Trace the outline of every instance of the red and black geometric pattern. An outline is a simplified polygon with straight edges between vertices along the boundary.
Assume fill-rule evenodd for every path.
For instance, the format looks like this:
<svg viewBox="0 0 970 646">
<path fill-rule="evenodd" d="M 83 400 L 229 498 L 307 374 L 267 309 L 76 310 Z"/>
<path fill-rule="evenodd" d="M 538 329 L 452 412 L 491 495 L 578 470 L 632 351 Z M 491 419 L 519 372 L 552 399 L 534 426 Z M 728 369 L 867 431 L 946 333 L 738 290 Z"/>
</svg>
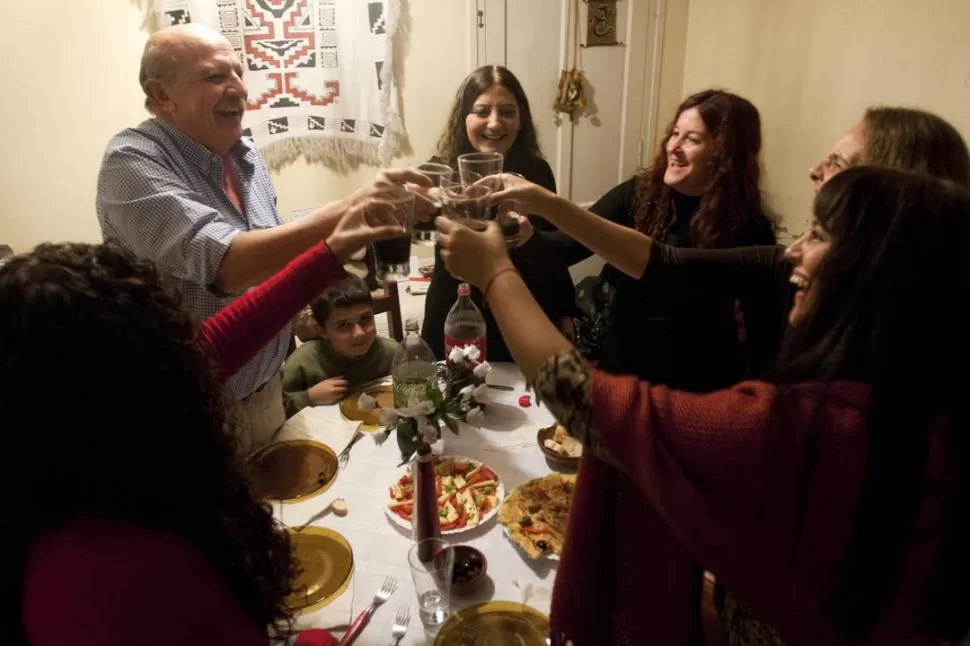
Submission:
<svg viewBox="0 0 970 646">
<path fill-rule="evenodd" d="M 201 20 L 218 30 L 229 40 L 244 66 L 249 93 L 245 132 L 261 147 L 289 137 L 314 137 L 351 139 L 375 145 L 374 151 L 387 151 L 385 134 L 397 138 L 402 130 L 393 100 L 387 96 L 395 87 L 386 88 L 385 66 L 391 47 L 388 33 L 396 26 L 388 23 L 386 0 L 158 0 L 162 25 L 180 24 Z M 391 20 L 396 22 L 397 0 Z M 388 122 L 395 124 L 388 134 Z"/>
</svg>

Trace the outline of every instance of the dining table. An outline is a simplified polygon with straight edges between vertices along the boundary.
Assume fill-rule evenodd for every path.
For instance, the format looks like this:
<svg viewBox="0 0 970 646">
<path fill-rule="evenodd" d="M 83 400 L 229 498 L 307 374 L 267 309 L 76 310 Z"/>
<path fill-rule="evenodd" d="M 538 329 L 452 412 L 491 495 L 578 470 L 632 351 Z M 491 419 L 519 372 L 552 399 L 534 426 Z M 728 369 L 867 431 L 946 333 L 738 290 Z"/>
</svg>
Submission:
<svg viewBox="0 0 970 646">
<path fill-rule="evenodd" d="M 304 524 L 333 499 L 343 498 L 349 511 L 344 517 L 332 513 L 312 522 L 310 526 L 326 527 L 344 536 L 352 547 L 354 566 L 351 583 L 340 595 L 316 611 L 300 614 L 296 629 L 325 628 L 339 638 L 356 616 L 370 605 L 375 593 L 389 575 L 397 578 L 397 588 L 388 601 L 379 606 L 355 645 L 392 644 L 392 623 L 401 606 L 410 607 L 410 624 L 401 646 L 434 644 L 434 635 L 426 633 L 419 618 L 418 605 L 408 563 L 408 553 L 414 542 L 410 531 L 390 521 L 384 509 L 391 500 L 389 489 L 406 470 L 395 436 L 373 431 L 365 434 L 350 450 L 349 460 L 339 470 L 331 485 L 323 493 L 304 500 L 274 504 L 274 515 L 282 525 L 292 528 Z M 547 461 L 537 442 L 537 431 L 556 422 L 547 408 L 537 404 L 519 367 L 511 363 L 494 363 L 486 383 L 507 389 L 490 388 L 482 426 L 461 423 L 457 435 L 443 428 L 443 454 L 479 460 L 496 472 L 507 493 L 525 482 L 554 472 L 554 465 Z M 471 545 L 481 551 L 487 559 L 487 580 L 468 596 L 452 595 L 451 613 L 472 604 L 495 600 L 523 603 L 548 616 L 557 562 L 554 558 L 531 559 L 506 536 L 495 515 L 481 525 L 445 537 L 450 543 Z M 342 450 L 360 424 L 343 416 L 339 405 L 315 407 L 296 424 L 292 418 L 281 430 L 277 440 L 304 439 L 336 443 L 335 452 Z M 520 402 L 522 395 L 529 395 L 530 402 Z"/>
</svg>

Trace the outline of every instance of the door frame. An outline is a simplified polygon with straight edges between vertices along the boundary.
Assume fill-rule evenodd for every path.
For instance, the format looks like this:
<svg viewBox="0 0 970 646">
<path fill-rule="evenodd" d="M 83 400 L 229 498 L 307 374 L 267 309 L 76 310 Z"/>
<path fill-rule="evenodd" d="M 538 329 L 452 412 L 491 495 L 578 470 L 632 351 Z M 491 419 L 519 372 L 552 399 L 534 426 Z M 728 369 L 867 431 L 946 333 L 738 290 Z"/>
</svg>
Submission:
<svg viewBox="0 0 970 646">
<path fill-rule="evenodd" d="M 637 138 L 621 136 L 620 148 L 617 152 L 616 184 L 628 178 L 634 169 L 650 161 L 644 157 L 651 155 L 656 134 L 659 106 L 664 28 L 668 0 L 620 0 L 620 5 L 627 4 L 628 17 L 624 37 L 624 83 L 622 93 L 624 107 L 621 119 L 621 133 L 634 134 L 628 131 L 628 125 L 633 128 Z M 506 36 L 507 0 L 466 0 L 469 30 L 468 73 L 485 64 L 505 65 L 507 59 Z M 560 194 L 572 200 L 573 151 L 574 129 L 567 118 L 557 130 L 556 150 L 550 161 L 558 181 Z M 567 36 L 566 16 L 571 0 L 562 0 L 559 41 L 559 61 L 565 60 Z M 580 2 L 581 16 L 585 19 L 586 3 Z"/>
</svg>

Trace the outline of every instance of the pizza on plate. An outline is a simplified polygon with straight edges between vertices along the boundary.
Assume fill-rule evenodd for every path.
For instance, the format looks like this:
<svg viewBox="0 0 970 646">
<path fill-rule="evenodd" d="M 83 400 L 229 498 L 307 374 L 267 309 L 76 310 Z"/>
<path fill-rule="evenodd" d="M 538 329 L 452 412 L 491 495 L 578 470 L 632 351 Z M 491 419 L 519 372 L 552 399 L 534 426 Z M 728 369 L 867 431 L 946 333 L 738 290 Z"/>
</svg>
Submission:
<svg viewBox="0 0 970 646">
<path fill-rule="evenodd" d="M 572 495 L 575 484 L 575 476 L 556 473 L 529 481 L 511 491 L 506 497 L 498 513 L 499 522 L 504 526 L 511 539 L 517 544 L 532 558 L 561 554 Z"/>
<path fill-rule="evenodd" d="M 498 476 L 485 465 L 465 460 L 446 458 L 435 464 L 435 485 L 440 529 L 444 531 L 464 529 L 478 525 L 487 514 L 498 505 Z M 392 502 L 387 506 L 391 512 L 410 523 L 414 504 L 414 483 L 410 473 L 405 473 L 389 491 Z"/>
</svg>

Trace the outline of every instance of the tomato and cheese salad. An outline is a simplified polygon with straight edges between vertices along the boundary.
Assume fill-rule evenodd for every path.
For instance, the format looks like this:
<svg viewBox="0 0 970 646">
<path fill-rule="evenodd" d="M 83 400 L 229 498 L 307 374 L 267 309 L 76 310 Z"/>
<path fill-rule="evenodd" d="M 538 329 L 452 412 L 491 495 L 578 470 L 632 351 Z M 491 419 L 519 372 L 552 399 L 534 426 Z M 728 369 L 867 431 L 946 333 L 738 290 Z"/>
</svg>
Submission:
<svg viewBox="0 0 970 646">
<path fill-rule="evenodd" d="M 435 486 L 440 527 L 442 531 L 457 530 L 476 526 L 492 511 L 496 509 L 500 501 L 498 493 L 499 481 L 494 471 L 482 464 L 460 459 L 444 458 L 435 467 Z M 411 473 L 405 473 L 389 490 L 392 501 L 388 506 L 389 511 L 409 523 L 412 517 L 414 489 Z"/>
</svg>

